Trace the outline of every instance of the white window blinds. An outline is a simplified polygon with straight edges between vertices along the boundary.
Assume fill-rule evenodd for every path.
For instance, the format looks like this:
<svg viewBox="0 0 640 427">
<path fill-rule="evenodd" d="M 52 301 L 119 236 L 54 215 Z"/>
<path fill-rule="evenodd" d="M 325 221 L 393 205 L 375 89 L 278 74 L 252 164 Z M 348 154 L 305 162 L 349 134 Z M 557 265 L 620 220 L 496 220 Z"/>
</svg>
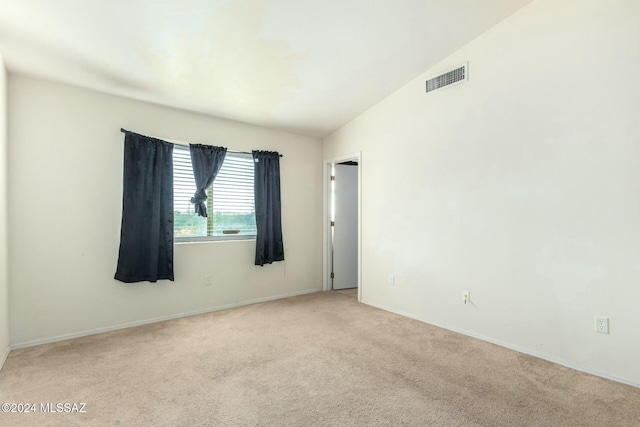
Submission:
<svg viewBox="0 0 640 427">
<path fill-rule="evenodd" d="M 222 240 L 255 237 L 256 231 L 253 183 L 254 185 L 254 169 L 252 154 L 227 152 L 224 162 L 211 188 L 207 190 L 207 218 L 200 217 L 195 213 L 193 205 L 190 200 L 196 189 L 191 163 L 189 148 L 184 146 L 175 145 L 173 154 L 174 174 L 174 240 L 179 241 L 210 240 Z"/>
</svg>

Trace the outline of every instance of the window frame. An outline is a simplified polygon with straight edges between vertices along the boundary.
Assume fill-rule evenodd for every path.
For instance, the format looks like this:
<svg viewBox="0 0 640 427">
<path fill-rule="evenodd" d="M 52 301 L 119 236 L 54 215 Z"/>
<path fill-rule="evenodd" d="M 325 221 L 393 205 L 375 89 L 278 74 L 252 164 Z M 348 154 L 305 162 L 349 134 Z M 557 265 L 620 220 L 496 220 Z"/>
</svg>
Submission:
<svg viewBox="0 0 640 427">
<path fill-rule="evenodd" d="M 174 233 L 174 243 L 178 244 L 229 241 L 253 241 L 257 238 L 256 234 L 228 234 L 218 235 L 196 236 L 184 236 L 176 237 Z M 213 187 L 215 184 L 215 179 L 214 182 L 207 190 L 207 199 L 206 203 L 208 216 L 207 219 L 207 233 L 209 233 L 209 220 L 213 215 L 213 204 L 214 200 L 213 195 Z M 249 153 L 240 153 L 227 151 L 227 156 L 242 157 L 250 158 L 252 162 L 254 157 Z M 175 144 L 174 149 L 186 151 L 190 158 L 189 146 Z M 174 196 L 174 222 L 176 213 L 175 204 L 175 193 Z M 255 205 L 254 207 L 254 219 L 255 217 Z M 174 180 L 176 175 L 174 169 Z M 174 224 L 174 232 L 175 230 L 175 222 Z M 226 162 L 227 157 L 225 157 Z"/>
</svg>

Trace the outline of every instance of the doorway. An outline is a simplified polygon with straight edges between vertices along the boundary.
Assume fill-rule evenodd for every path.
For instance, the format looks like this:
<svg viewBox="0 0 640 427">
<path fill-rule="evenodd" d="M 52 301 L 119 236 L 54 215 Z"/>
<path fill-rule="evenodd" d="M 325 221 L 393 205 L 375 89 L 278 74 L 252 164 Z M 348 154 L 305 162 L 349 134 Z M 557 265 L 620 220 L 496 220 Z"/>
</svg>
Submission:
<svg viewBox="0 0 640 427">
<path fill-rule="evenodd" d="M 324 290 L 334 290 L 354 296 L 360 302 L 362 297 L 361 274 L 361 246 L 360 242 L 361 230 L 360 220 L 361 216 L 361 164 L 360 153 L 352 155 L 325 161 L 325 181 L 326 185 L 325 210 L 325 236 L 326 248 L 324 260 L 325 270 L 325 277 Z"/>
</svg>

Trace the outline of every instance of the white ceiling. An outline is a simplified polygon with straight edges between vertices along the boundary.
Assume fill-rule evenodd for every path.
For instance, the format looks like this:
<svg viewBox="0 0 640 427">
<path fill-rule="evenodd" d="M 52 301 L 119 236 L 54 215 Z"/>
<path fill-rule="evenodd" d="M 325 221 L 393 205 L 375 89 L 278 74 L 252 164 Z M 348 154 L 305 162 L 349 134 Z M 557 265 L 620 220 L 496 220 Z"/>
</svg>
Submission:
<svg viewBox="0 0 640 427">
<path fill-rule="evenodd" d="M 0 0 L 0 49 L 9 72 L 52 80 L 155 103 L 318 137 L 331 133 L 442 59 L 513 13 L 532 0 Z"/>
</svg>

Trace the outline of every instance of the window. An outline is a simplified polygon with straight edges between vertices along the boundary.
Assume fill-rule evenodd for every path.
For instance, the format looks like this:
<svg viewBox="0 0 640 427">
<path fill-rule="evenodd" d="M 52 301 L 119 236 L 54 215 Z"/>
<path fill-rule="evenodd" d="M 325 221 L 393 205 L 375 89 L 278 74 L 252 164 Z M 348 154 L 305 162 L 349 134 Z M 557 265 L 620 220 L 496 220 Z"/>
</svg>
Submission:
<svg viewBox="0 0 640 427">
<path fill-rule="evenodd" d="M 254 197 L 254 168 L 252 154 L 227 152 L 224 162 L 213 184 L 207 191 L 208 198 L 206 202 L 208 217 L 204 218 L 197 215 L 190 200 L 196 190 L 191 163 L 189 147 L 179 145 L 175 145 L 173 154 L 174 176 L 174 238 L 176 242 L 211 240 L 225 240 L 255 238 L 256 232 Z"/>
</svg>

